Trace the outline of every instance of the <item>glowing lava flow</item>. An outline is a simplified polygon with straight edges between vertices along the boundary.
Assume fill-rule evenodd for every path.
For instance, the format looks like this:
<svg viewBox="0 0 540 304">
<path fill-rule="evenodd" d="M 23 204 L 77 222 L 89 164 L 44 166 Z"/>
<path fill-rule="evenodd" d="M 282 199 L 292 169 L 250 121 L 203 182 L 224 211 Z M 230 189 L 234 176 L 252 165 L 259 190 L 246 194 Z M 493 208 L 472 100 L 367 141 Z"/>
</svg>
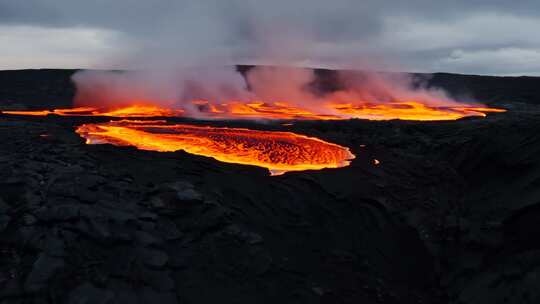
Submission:
<svg viewBox="0 0 540 304">
<path fill-rule="evenodd" d="M 183 150 L 189 153 L 210 157 L 223 162 L 251 165 L 267 168 L 272 175 L 278 175 L 290 171 L 317 170 L 325 168 L 337 168 L 347 166 L 355 157 L 348 148 L 310 137 L 289 132 L 262 131 L 239 128 L 214 127 L 183 124 L 168 125 L 165 121 L 145 121 L 124 120 L 115 122 L 92 124 L 84 124 L 75 131 L 86 139 L 88 144 L 95 144 L 108 143 L 122 146 L 131 145 L 143 150 L 149 150 L 165 152 Z"/>
<path fill-rule="evenodd" d="M 182 116 L 183 112 L 182 110 L 173 110 L 155 106 L 141 105 L 134 105 L 112 110 L 102 110 L 91 107 L 80 107 L 68 109 L 43 110 L 37 111 L 2 111 L 3 114 L 37 116 L 55 115 L 64 116 L 97 116 L 120 117 L 165 117 Z"/>
<path fill-rule="evenodd" d="M 424 121 L 454 120 L 470 116 L 485 117 L 487 113 L 498 112 L 506 112 L 504 109 L 481 107 L 472 105 L 432 106 L 416 101 L 384 103 L 369 103 L 365 102 L 351 103 L 328 103 L 321 105 L 317 111 L 305 109 L 283 102 L 268 103 L 255 101 L 246 103 L 234 101 L 220 104 L 200 101 L 192 101 L 192 105 L 199 111 L 195 114 L 198 118 L 217 119 L 256 119 L 279 120 L 338 120 L 355 118 L 373 120 L 389 120 L 394 119 Z M 43 116 L 48 115 L 73 116 L 102 116 L 127 118 L 128 117 L 161 117 L 190 116 L 182 109 L 170 109 L 149 105 L 133 105 L 127 107 L 110 110 L 86 107 L 38 111 L 1 111 L 5 114 Z"/>
<path fill-rule="evenodd" d="M 429 106 L 423 103 L 411 101 L 407 102 L 379 103 L 369 103 L 365 102 L 353 103 L 334 103 L 330 102 L 321 106 L 319 113 L 293 106 L 283 102 L 268 103 L 260 102 L 252 102 L 248 103 L 234 102 L 219 104 L 213 104 L 206 101 L 197 101 L 200 111 L 210 118 L 229 119 L 279 119 L 288 120 L 292 119 L 309 120 L 331 120 L 350 119 L 354 118 L 372 120 L 390 120 L 395 119 L 424 121 L 455 120 L 460 118 L 473 116 L 484 117 L 490 112 L 506 112 L 502 109 L 464 105 L 456 106 Z"/>
<path fill-rule="evenodd" d="M 267 168 L 274 175 L 281 174 L 289 171 L 316 170 L 326 168 L 337 168 L 347 166 L 354 157 L 348 148 L 313 138 L 288 132 L 275 132 L 233 128 L 223 128 L 182 124 L 171 125 L 164 121 L 123 120 L 115 122 L 91 124 L 85 124 L 77 128 L 77 133 L 87 139 L 88 144 L 108 143 L 125 146 L 130 145 L 144 150 L 165 151 L 174 151 L 183 150 L 189 153 L 210 157 L 224 162 L 251 165 Z M 357 118 L 372 120 L 386 120 L 395 119 L 425 121 L 452 120 L 472 116 L 484 117 L 491 112 L 505 112 L 504 109 L 490 108 L 463 104 L 451 103 L 444 106 L 435 106 L 417 102 L 369 103 L 365 102 L 347 103 L 328 102 L 320 105 L 316 110 L 305 109 L 285 102 L 244 102 L 234 101 L 219 104 L 201 100 L 191 101 L 189 114 L 183 109 L 174 110 L 151 105 L 141 105 L 137 104 L 117 109 L 103 109 L 87 107 L 38 111 L 3 111 L 2 114 L 44 116 L 48 115 L 71 116 L 100 116 L 125 118 L 146 117 L 174 117 L 189 116 L 194 113 L 197 118 L 222 119 L 335 120 Z"/>
<path fill-rule="evenodd" d="M 398 119 L 405 120 L 428 121 L 455 120 L 460 118 L 473 116 L 486 117 L 486 113 L 503 112 L 507 111 L 504 109 L 483 107 L 465 106 L 456 107 L 445 106 L 433 107 L 422 103 L 410 101 L 412 102 L 401 102 L 391 103 L 371 104 L 367 103 L 358 105 L 350 104 L 336 104 L 331 106 L 340 113 L 351 118 L 358 118 L 372 120 L 383 120 Z"/>
<path fill-rule="evenodd" d="M 234 101 L 220 104 L 214 104 L 207 101 L 196 101 L 197 106 L 203 115 L 209 118 L 218 119 L 258 119 L 281 120 L 331 120 L 346 119 L 335 115 L 327 114 L 320 114 L 282 102 L 268 103 L 258 101 L 254 101 L 246 103 Z"/>
</svg>

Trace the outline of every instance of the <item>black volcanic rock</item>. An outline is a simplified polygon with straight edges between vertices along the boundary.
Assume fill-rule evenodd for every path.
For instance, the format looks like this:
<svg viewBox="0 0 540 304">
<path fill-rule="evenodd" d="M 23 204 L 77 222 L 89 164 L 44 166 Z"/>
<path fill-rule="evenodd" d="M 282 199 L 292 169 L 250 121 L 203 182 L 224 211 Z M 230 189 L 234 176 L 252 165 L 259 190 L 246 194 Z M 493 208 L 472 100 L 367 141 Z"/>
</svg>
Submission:
<svg viewBox="0 0 540 304">
<path fill-rule="evenodd" d="M 91 303 L 102 304 L 113 303 L 114 293 L 110 291 L 98 288 L 87 282 L 75 288 L 70 294 L 67 302 L 75 304 Z"/>
<path fill-rule="evenodd" d="M 539 274 L 540 248 L 536 239 L 540 214 L 537 189 L 540 178 L 540 109 L 536 104 L 537 78 L 506 78 L 437 74 L 428 81 L 433 85 L 447 87 L 456 95 L 468 91 L 490 102 L 511 105 L 510 112 L 448 122 L 361 121 L 295 122 L 293 127 L 245 122 L 227 122 L 227 125 L 262 129 L 287 130 L 320 138 L 350 147 L 357 158 L 346 168 L 286 173 L 281 176 L 270 176 L 263 169 L 225 163 L 185 153 L 158 153 L 108 145 L 86 145 L 74 132 L 75 126 L 100 118 L 58 117 L 17 117 L 0 114 L 0 140 L 6 144 L 0 145 L 0 303 L 44 302 L 65 303 L 339 303 L 537 303 L 540 296 L 536 279 Z M 1 72 L 8 85 L 1 88 L 0 101 L 28 102 L 27 107 L 56 107 L 70 91 L 70 71 Z M 321 69 L 317 86 L 332 88 L 334 74 Z M 48 91 L 51 99 L 41 99 Z"/>
<path fill-rule="evenodd" d="M 2 107 L 20 108 L 39 108 L 44 106 L 53 108 L 70 107 L 75 93 L 75 89 L 70 77 L 78 70 L 60 70 L 44 69 L 42 70 L 30 70 L 0 71 L 0 100 Z"/>
<path fill-rule="evenodd" d="M 61 269 L 65 267 L 63 259 L 55 257 L 50 256 L 45 253 L 41 253 L 35 262 L 32 269 L 27 278 L 25 284 L 25 290 L 30 293 L 35 292 L 48 287 L 48 284 L 54 275 Z"/>
</svg>

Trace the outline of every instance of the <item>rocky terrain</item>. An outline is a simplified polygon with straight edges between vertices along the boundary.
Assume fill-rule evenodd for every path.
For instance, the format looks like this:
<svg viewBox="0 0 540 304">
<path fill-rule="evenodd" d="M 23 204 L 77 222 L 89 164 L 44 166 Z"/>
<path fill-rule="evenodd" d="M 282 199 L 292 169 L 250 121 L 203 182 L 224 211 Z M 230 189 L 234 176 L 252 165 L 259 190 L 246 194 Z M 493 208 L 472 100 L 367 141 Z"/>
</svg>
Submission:
<svg viewBox="0 0 540 304">
<path fill-rule="evenodd" d="M 158 153 L 108 145 L 88 145 L 73 131 L 80 123 L 104 119 L 79 117 L 28 117 L 0 115 L 0 303 L 539 303 L 540 295 L 537 284 L 540 273 L 540 243 L 537 239 L 540 217 L 540 108 L 536 104 L 540 78 L 502 78 L 440 74 L 429 80 L 460 95 L 457 84 L 464 82 L 468 94 L 483 96 L 487 103 L 508 108 L 508 113 L 495 113 L 484 119 L 472 118 L 449 122 L 374 122 L 358 120 L 329 122 L 296 122 L 291 126 L 242 122 L 216 122 L 212 124 L 289 131 L 318 137 L 350 148 L 357 158 L 346 168 L 286 173 L 281 176 L 269 176 L 266 169 L 218 162 L 182 152 Z M 73 71 L 1 71 L 0 107 L 36 108 L 69 105 L 73 92 L 68 79 Z"/>
</svg>

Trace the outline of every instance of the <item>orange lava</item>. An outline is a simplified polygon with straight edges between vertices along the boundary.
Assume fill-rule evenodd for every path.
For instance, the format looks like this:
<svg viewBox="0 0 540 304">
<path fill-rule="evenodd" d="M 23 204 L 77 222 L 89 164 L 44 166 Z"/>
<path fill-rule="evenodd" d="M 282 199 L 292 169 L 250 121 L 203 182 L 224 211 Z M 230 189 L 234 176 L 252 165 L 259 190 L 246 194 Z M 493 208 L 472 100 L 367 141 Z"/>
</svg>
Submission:
<svg viewBox="0 0 540 304">
<path fill-rule="evenodd" d="M 182 116 L 183 112 L 182 110 L 174 110 L 162 108 L 156 106 L 138 105 L 134 105 L 112 110 L 102 110 L 91 107 L 80 107 L 68 109 L 43 110 L 37 111 L 2 111 L 3 114 L 37 116 L 55 115 L 64 116 L 96 116 L 119 117 L 167 117 Z"/>
<path fill-rule="evenodd" d="M 486 117 L 486 113 L 495 112 L 507 112 L 503 109 L 482 107 L 464 107 L 466 106 L 458 107 L 443 106 L 437 107 L 431 106 L 421 103 L 412 101 L 410 102 L 399 102 L 391 103 L 371 104 L 367 103 L 358 105 L 350 104 L 334 104 L 331 106 L 344 116 L 351 118 L 356 118 L 372 120 L 387 120 L 396 119 L 405 120 L 428 121 L 455 120 L 460 118 L 473 116 Z"/>
<path fill-rule="evenodd" d="M 267 103 L 259 101 L 254 101 L 246 103 L 235 101 L 219 104 L 214 104 L 207 101 L 196 101 L 199 108 L 204 115 L 210 118 L 219 119 L 259 119 L 282 120 L 291 120 L 295 119 L 300 120 L 332 120 L 343 119 L 338 116 L 329 114 L 321 114 L 281 102 Z"/>
<path fill-rule="evenodd" d="M 505 112 L 505 109 L 481 107 L 475 105 L 443 106 L 432 106 L 419 102 L 414 101 L 383 103 L 369 103 L 365 102 L 349 103 L 335 103 L 329 102 L 319 107 L 318 111 L 309 110 L 283 102 L 268 103 L 257 101 L 245 103 L 236 101 L 226 103 L 216 104 L 205 101 L 198 100 L 191 103 L 199 111 L 195 116 L 199 118 L 216 119 L 256 119 L 279 120 L 334 120 L 349 119 L 386 120 L 398 119 L 403 120 L 430 121 L 455 120 L 465 117 L 485 117 L 488 113 Z M 190 116 L 182 109 L 169 109 L 151 105 L 134 105 L 116 109 L 102 109 L 87 107 L 37 111 L 1 111 L 5 114 L 42 116 L 49 115 L 72 116 L 101 116 L 126 118 L 133 117 L 173 117 Z"/>
<path fill-rule="evenodd" d="M 184 116 L 211 119 L 256 119 L 279 120 L 335 120 L 348 119 L 389 120 L 394 119 L 424 121 L 454 120 L 471 116 L 484 117 L 489 113 L 507 111 L 502 109 L 452 103 L 447 103 L 443 106 L 435 106 L 420 102 L 410 101 L 383 103 L 372 103 L 364 102 L 346 103 L 328 102 L 320 105 L 316 110 L 303 108 L 286 102 L 264 102 L 258 101 L 248 102 L 232 101 L 225 103 L 213 103 L 203 100 L 196 100 L 191 102 L 189 114 L 185 109 L 171 109 L 150 105 L 139 104 L 113 109 L 104 109 L 89 107 L 35 111 L 2 111 L 3 114 L 44 116 L 48 115 L 71 116 L 99 116 L 125 118 L 131 119 L 105 123 L 85 124 L 77 128 L 76 132 L 86 139 L 88 144 L 107 143 L 124 146 L 134 146 L 140 149 L 167 152 L 183 150 L 189 153 L 210 157 L 223 162 L 251 165 L 267 168 L 273 176 L 290 171 L 315 170 L 326 168 L 337 168 L 347 166 L 354 157 L 348 148 L 313 138 L 288 132 L 279 132 L 263 131 L 235 128 L 214 127 L 182 124 L 170 124 L 165 120 L 135 120 L 135 118 L 180 117 Z M 373 165 L 380 165 L 379 160 L 373 159 Z M 289 122 L 283 126 L 291 126 Z"/>
<path fill-rule="evenodd" d="M 405 120 L 428 121 L 455 120 L 460 118 L 473 116 L 484 117 L 491 112 L 505 112 L 505 109 L 483 107 L 463 105 L 457 106 L 429 106 L 423 103 L 414 101 L 385 103 L 370 103 L 366 102 L 344 103 L 329 102 L 321 106 L 318 112 L 312 111 L 281 102 L 268 103 L 257 101 L 247 103 L 233 102 L 218 104 L 213 104 L 206 101 L 196 101 L 200 109 L 207 117 L 223 119 L 275 119 L 290 120 L 294 119 L 305 120 L 335 120 L 348 119 L 389 120 L 396 119 Z"/>
<path fill-rule="evenodd" d="M 251 165 L 267 168 L 273 176 L 292 171 L 315 170 L 326 168 L 337 168 L 347 166 L 355 157 L 348 148 L 344 147 L 315 138 L 288 132 L 265 131 L 236 128 L 216 127 L 182 124 L 169 125 L 164 121 L 143 121 L 123 120 L 114 122 L 91 124 L 84 124 L 77 128 L 76 132 L 87 140 L 87 144 L 95 144 L 108 143 L 121 146 L 134 146 L 140 149 L 167 152 L 182 150 L 192 154 L 210 157 L 223 162 Z"/>
<path fill-rule="evenodd" d="M 32 110 L 12 111 L 1 111 L 2 114 L 18 115 L 37 116 L 55 115 L 66 116 L 74 116 L 93 115 L 96 110 L 95 108 L 85 107 L 77 107 L 79 108 L 64 109 L 46 110 L 30 111 Z"/>
<path fill-rule="evenodd" d="M 167 117 L 182 116 L 184 112 L 181 110 L 173 110 L 159 107 L 155 106 L 135 105 L 127 107 L 106 111 L 98 114 L 98 115 L 114 117 Z"/>
</svg>

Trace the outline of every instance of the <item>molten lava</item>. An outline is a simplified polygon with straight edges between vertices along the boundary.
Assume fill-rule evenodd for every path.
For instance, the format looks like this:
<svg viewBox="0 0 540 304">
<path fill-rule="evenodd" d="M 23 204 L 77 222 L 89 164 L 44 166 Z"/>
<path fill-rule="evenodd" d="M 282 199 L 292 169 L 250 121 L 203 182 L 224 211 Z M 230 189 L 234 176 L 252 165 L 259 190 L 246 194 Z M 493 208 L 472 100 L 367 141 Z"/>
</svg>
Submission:
<svg viewBox="0 0 540 304">
<path fill-rule="evenodd" d="M 97 116 L 120 117 L 167 117 L 182 116 L 183 112 L 182 110 L 174 110 L 148 105 L 133 105 L 131 106 L 110 110 L 99 109 L 91 107 L 80 107 L 68 109 L 43 110 L 37 111 L 2 111 L 3 114 L 37 116 L 55 115 L 64 116 Z"/>
<path fill-rule="evenodd" d="M 124 120 L 114 122 L 91 124 L 84 124 L 75 131 L 86 139 L 88 144 L 95 144 L 108 143 L 121 146 L 134 146 L 140 149 L 166 152 L 182 150 L 193 154 L 211 157 L 223 162 L 251 165 L 267 168 L 272 175 L 278 175 L 290 171 L 315 170 L 326 168 L 337 168 L 347 166 L 355 156 L 347 148 L 315 138 L 288 132 L 262 131 L 239 128 L 214 127 L 183 124 L 170 125 L 163 121 L 145 121 Z"/>
<path fill-rule="evenodd" d="M 367 103 L 358 105 L 350 104 L 335 104 L 331 106 L 340 113 L 351 118 L 356 118 L 372 120 L 387 120 L 396 119 L 405 120 L 428 121 L 455 120 L 460 118 L 473 116 L 486 117 L 486 113 L 493 112 L 504 112 L 507 110 L 495 108 L 467 106 L 457 107 L 444 106 L 436 107 L 417 102 L 399 102 L 391 103 L 371 104 Z"/>
<path fill-rule="evenodd" d="M 134 104 L 130 106 L 112 109 L 105 109 L 90 107 L 36 111 L 3 111 L 2 114 L 44 116 L 48 115 L 71 116 L 98 116 L 128 118 L 132 119 L 105 123 L 84 124 L 75 131 L 86 139 L 88 144 L 108 143 L 122 146 L 131 145 L 143 150 L 166 151 L 174 151 L 183 150 L 189 153 L 210 157 L 224 162 L 258 166 L 269 169 L 273 176 L 290 171 L 295 171 L 345 167 L 355 157 L 348 148 L 313 138 L 288 132 L 279 132 L 263 131 L 235 128 L 214 127 L 182 124 L 169 124 L 164 120 L 133 120 L 134 118 L 167 117 L 180 117 L 185 116 L 212 119 L 326 120 L 333 120 L 357 118 L 372 120 L 386 120 L 395 119 L 424 121 L 443 120 L 452 120 L 472 116 L 485 117 L 486 113 L 506 111 L 501 109 L 454 103 L 442 103 L 446 106 L 435 106 L 413 101 L 384 103 L 370 103 L 366 102 L 346 103 L 328 102 L 309 109 L 285 102 L 276 102 L 270 103 L 257 101 L 249 102 L 232 101 L 225 103 L 214 103 L 203 100 L 194 100 L 184 109 L 169 109 L 147 104 Z M 380 161 L 374 159 L 374 165 L 378 165 Z"/>
<path fill-rule="evenodd" d="M 205 101 L 195 101 L 200 110 L 207 118 L 230 119 L 274 119 L 289 120 L 293 119 L 304 120 L 336 120 L 347 119 L 388 120 L 392 119 L 426 121 L 451 120 L 472 116 L 485 117 L 488 112 L 506 112 L 504 109 L 481 107 L 472 105 L 438 106 L 430 106 L 424 103 L 414 101 L 382 103 L 370 103 L 366 102 L 346 103 L 327 102 L 315 111 L 301 108 L 285 102 L 266 103 L 258 101 L 246 103 L 238 102 L 232 102 L 220 104 L 216 104 Z"/>
<path fill-rule="evenodd" d="M 283 102 L 267 103 L 259 101 L 255 101 L 246 103 L 235 101 L 219 104 L 214 104 L 207 101 L 197 101 L 198 108 L 205 117 L 216 119 L 258 119 L 281 120 L 330 120 L 345 119 L 338 116 L 329 114 L 321 114 L 294 106 Z"/>
<path fill-rule="evenodd" d="M 498 112 L 505 112 L 505 109 L 482 107 L 473 105 L 433 106 L 423 103 L 414 101 L 383 103 L 369 103 L 365 102 L 347 103 L 337 103 L 329 102 L 319 107 L 317 111 L 305 109 L 283 102 L 268 103 L 257 101 L 247 103 L 234 101 L 219 104 L 198 100 L 190 104 L 197 109 L 197 114 L 189 114 L 183 109 L 167 109 L 152 105 L 135 105 L 114 109 L 101 109 L 89 107 L 36 111 L 1 111 L 5 114 L 42 116 L 49 115 L 72 116 L 102 116 L 126 118 L 131 117 L 168 117 L 195 116 L 199 118 L 216 119 L 256 119 L 279 120 L 336 120 L 347 119 L 390 120 L 394 119 L 424 121 L 454 120 L 470 116 L 485 117 L 487 113 Z"/>
</svg>

